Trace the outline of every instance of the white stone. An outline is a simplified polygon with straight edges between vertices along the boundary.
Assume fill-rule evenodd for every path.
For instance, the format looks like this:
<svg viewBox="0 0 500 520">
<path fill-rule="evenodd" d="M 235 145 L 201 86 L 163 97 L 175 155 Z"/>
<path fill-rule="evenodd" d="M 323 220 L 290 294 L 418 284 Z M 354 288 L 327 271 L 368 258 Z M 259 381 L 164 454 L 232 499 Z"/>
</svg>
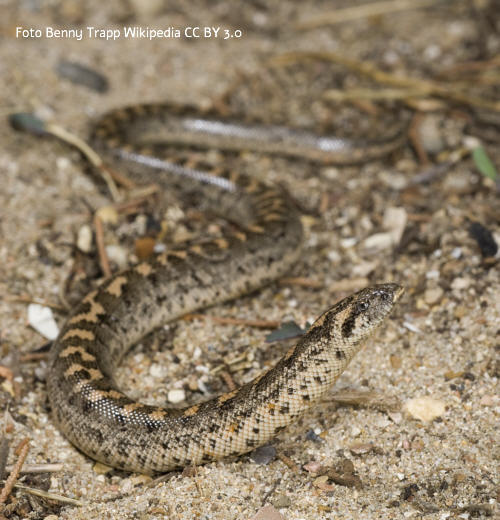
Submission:
<svg viewBox="0 0 500 520">
<path fill-rule="evenodd" d="M 119 268 L 125 268 L 127 265 L 127 253 L 126 249 L 119 245 L 106 245 L 105 249 L 109 259 L 118 265 Z"/>
<path fill-rule="evenodd" d="M 445 411 L 445 404 L 443 401 L 432 398 L 433 397 L 424 396 L 411 399 L 404 404 L 404 409 L 414 418 L 424 422 L 429 422 L 443 415 Z"/>
<path fill-rule="evenodd" d="M 183 389 L 173 389 L 168 392 L 168 394 L 167 398 L 170 403 L 176 404 L 181 402 L 185 400 L 186 397 L 185 392 Z"/>
<path fill-rule="evenodd" d="M 52 310 L 48 307 L 33 303 L 28 305 L 28 322 L 36 331 L 49 340 L 55 340 L 59 333 L 59 328 L 53 316 Z"/>
<path fill-rule="evenodd" d="M 85 253 L 89 253 L 91 251 L 93 234 L 90 225 L 84 225 L 78 230 L 77 241 L 77 246 L 79 250 Z"/>
</svg>

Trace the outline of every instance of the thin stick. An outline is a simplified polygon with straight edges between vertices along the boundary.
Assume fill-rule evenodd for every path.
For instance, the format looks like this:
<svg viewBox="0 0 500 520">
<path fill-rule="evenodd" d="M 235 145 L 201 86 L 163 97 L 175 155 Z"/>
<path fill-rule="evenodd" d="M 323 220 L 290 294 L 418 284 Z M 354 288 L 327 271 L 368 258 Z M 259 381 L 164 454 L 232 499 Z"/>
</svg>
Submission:
<svg viewBox="0 0 500 520">
<path fill-rule="evenodd" d="M 25 438 L 20 444 L 18 448 L 19 455 L 17 460 L 5 483 L 4 487 L 0 493 L 0 504 L 5 503 L 13 488 L 19 475 L 30 448 L 29 443 L 29 439 Z"/>
<path fill-rule="evenodd" d="M 120 197 L 118 189 L 112 177 L 110 170 L 104 163 L 101 157 L 84 141 L 75 135 L 69 132 L 62 127 L 54 124 L 45 124 L 45 130 L 52 135 L 77 148 L 100 173 L 107 186 L 114 201 L 118 201 Z"/>
<path fill-rule="evenodd" d="M 399 399 L 394 396 L 390 396 L 372 391 L 346 390 L 341 390 L 331 395 L 330 401 L 332 400 L 343 406 L 362 406 L 370 408 L 374 408 L 383 411 L 395 411 L 400 409 L 401 403 Z"/>
<path fill-rule="evenodd" d="M 408 132 L 408 137 L 415 150 L 416 153 L 421 164 L 426 165 L 430 163 L 428 155 L 424 147 L 423 146 L 419 131 L 423 119 L 422 114 L 416 113 L 411 122 Z"/>
<path fill-rule="evenodd" d="M 280 321 L 266 320 L 255 320 L 235 318 L 225 317 L 220 317 L 201 314 L 196 314 L 194 313 L 185 315 L 182 319 L 186 320 L 201 319 L 210 319 L 216 323 L 230 325 L 241 325 L 253 327 L 258 328 L 271 329 L 279 327 L 281 322 Z"/>
<path fill-rule="evenodd" d="M 29 473 L 35 473 L 56 472 L 61 471 L 65 466 L 61 463 L 54 463 L 52 464 L 48 463 L 46 464 L 42 464 L 24 465 L 20 473 L 24 474 Z M 10 472 L 14 469 L 15 465 L 7 465 L 6 470 Z"/>
<path fill-rule="evenodd" d="M 391 14 L 395 12 L 407 10 L 419 9 L 436 5 L 443 2 L 443 0 L 386 0 L 388 1 L 373 2 L 357 6 L 334 10 L 310 17 L 299 22 L 296 26 L 297 29 L 302 30 L 312 29 L 318 27 L 374 16 L 386 14 Z"/>
<path fill-rule="evenodd" d="M 105 249 L 103 225 L 101 220 L 96 213 L 93 219 L 96 235 L 96 242 L 98 251 L 99 259 L 99 263 L 102 271 L 106 278 L 112 275 L 108 257 Z"/>
<path fill-rule="evenodd" d="M 14 487 L 24 491 L 35 496 L 41 497 L 49 500 L 53 500 L 62 503 L 70 505 L 79 506 L 83 506 L 83 502 L 78 500 L 47 492 L 37 489 L 28 487 L 17 483 Z"/>
<path fill-rule="evenodd" d="M 220 373 L 220 377 L 223 379 L 227 386 L 229 391 L 234 391 L 237 387 L 236 382 L 235 384 L 234 380 L 229 372 L 223 369 Z"/>
<path fill-rule="evenodd" d="M 152 185 L 145 186 L 140 190 L 131 198 L 125 201 L 112 204 L 112 206 L 117 212 L 121 213 L 136 209 L 136 208 L 161 191 L 159 186 L 155 184 L 150 184 Z"/>
<path fill-rule="evenodd" d="M 322 289 L 325 285 L 323 282 L 316 280 L 304 277 L 286 277 L 280 279 L 279 282 L 280 285 L 292 285 L 316 289 Z"/>
<path fill-rule="evenodd" d="M 419 90 L 419 97 L 426 96 L 436 96 L 447 99 L 451 99 L 457 102 L 482 108 L 495 111 L 500 111 L 500 102 L 488 101 L 435 82 L 412 77 L 390 74 L 378 68 L 373 64 L 369 62 L 364 62 L 346 57 L 337 53 L 329 52 L 292 52 L 279 55 L 271 59 L 271 65 L 286 65 L 306 60 L 327 61 L 339 64 L 351 69 L 372 79 L 377 82 L 410 89 L 413 95 Z M 328 95 L 326 91 L 324 95 Z"/>
<path fill-rule="evenodd" d="M 48 358 L 49 354 L 48 352 L 35 352 L 31 353 L 28 353 L 20 356 L 19 361 L 22 362 L 26 362 L 43 360 Z"/>
<path fill-rule="evenodd" d="M 324 92 L 322 96 L 325 99 L 337 102 L 347 101 L 368 100 L 382 101 L 391 100 L 404 100 L 408 98 L 417 97 L 421 96 L 421 89 L 415 89 L 389 88 L 376 90 L 365 88 L 351 88 L 348 90 L 331 89 Z"/>
<path fill-rule="evenodd" d="M 48 307 L 61 312 L 65 312 L 67 310 L 61 306 L 43 299 L 33 297 L 26 295 L 6 295 L 2 297 L 6 301 L 10 302 L 29 303 L 27 304 L 33 303 Z"/>
<path fill-rule="evenodd" d="M 6 469 L 6 465 L 9 453 L 9 444 L 7 439 L 4 434 L 0 439 L 0 480 L 4 480 L 5 475 L 7 471 L 11 471 Z"/>
<path fill-rule="evenodd" d="M 285 465 L 295 473 L 300 473 L 300 470 L 296 463 L 290 458 L 287 456 L 281 453 L 277 453 L 277 458 L 282 461 Z"/>
</svg>

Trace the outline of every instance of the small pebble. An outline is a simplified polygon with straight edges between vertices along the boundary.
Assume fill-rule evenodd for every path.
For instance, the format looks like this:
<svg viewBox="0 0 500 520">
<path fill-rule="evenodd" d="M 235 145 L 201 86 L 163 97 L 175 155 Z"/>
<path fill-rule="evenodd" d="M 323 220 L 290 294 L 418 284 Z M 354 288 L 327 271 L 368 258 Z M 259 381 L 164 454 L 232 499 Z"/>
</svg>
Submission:
<svg viewBox="0 0 500 520">
<path fill-rule="evenodd" d="M 287 496 L 285 495 L 281 495 L 277 497 L 272 501 L 273 506 L 278 509 L 290 507 L 292 503 L 291 499 Z"/>
<path fill-rule="evenodd" d="M 431 288 L 426 290 L 424 294 L 424 299 L 427 304 L 432 305 L 438 302 L 442 297 L 444 293 L 443 289 L 439 287 L 434 287 L 436 288 Z"/>
<path fill-rule="evenodd" d="M 162 243 L 155 243 L 153 250 L 153 251 L 155 254 L 159 254 L 165 252 L 166 250 L 166 244 Z"/>
<path fill-rule="evenodd" d="M 210 387 L 202 380 L 204 379 L 199 378 L 197 382 L 198 384 L 198 390 L 205 394 L 205 395 L 210 393 Z"/>
<path fill-rule="evenodd" d="M 382 429 L 386 429 L 391 424 L 389 420 L 386 416 L 380 416 L 382 417 L 378 417 L 375 421 L 375 424 L 380 428 Z"/>
<path fill-rule="evenodd" d="M 164 378 L 167 374 L 168 370 L 167 367 L 158 363 L 152 363 L 149 369 L 149 371 L 150 375 L 156 378 Z"/>
<path fill-rule="evenodd" d="M 113 468 L 102 463 L 98 462 L 96 462 L 93 467 L 93 471 L 99 475 L 104 475 L 112 471 L 114 469 Z"/>
<path fill-rule="evenodd" d="M 130 478 L 123 479 L 120 485 L 120 491 L 125 494 L 126 494 L 132 491 L 133 487 L 133 484 Z"/>
<path fill-rule="evenodd" d="M 322 470 L 322 466 L 320 462 L 316 461 L 310 461 L 310 462 L 304 465 L 303 468 L 310 473 L 318 473 Z"/>
<path fill-rule="evenodd" d="M 97 210 L 96 215 L 104 224 L 110 224 L 114 225 L 118 223 L 118 214 L 115 208 L 111 206 L 103 206 Z"/>
<path fill-rule="evenodd" d="M 421 451 L 424 449 L 425 445 L 423 440 L 419 438 L 414 440 L 413 440 L 411 444 L 411 449 L 417 451 Z"/>
<path fill-rule="evenodd" d="M 185 400 L 186 398 L 185 391 L 182 389 L 173 389 L 168 392 L 167 397 L 168 401 L 173 404 L 176 404 L 181 402 Z"/>
<path fill-rule="evenodd" d="M 344 249 L 348 249 L 353 247 L 357 242 L 357 238 L 353 237 L 348 237 L 350 238 L 345 238 L 340 240 L 340 246 Z"/>
<path fill-rule="evenodd" d="M 375 261 L 365 261 L 357 264 L 353 266 L 352 271 L 352 275 L 355 277 L 363 278 L 367 276 L 372 272 L 378 267 L 378 261 L 374 260 Z"/>
<path fill-rule="evenodd" d="M 129 4 L 135 15 L 140 18 L 148 18 L 152 16 L 157 16 L 164 8 L 164 4 L 163 0 L 129 0 Z"/>
<path fill-rule="evenodd" d="M 420 397 L 409 400 L 405 403 L 404 408 L 411 416 L 424 422 L 429 422 L 443 415 L 445 411 L 445 402 L 429 397 Z"/>
<path fill-rule="evenodd" d="M 371 443 L 356 443 L 349 446 L 349 450 L 354 454 L 357 455 L 365 454 L 370 452 L 374 449 L 374 445 Z"/>
<path fill-rule="evenodd" d="M 391 233 L 385 232 L 381 232 L 370 236 L 365 239 L 362 244 L 363 248 L 367 250 L 379 251 L 390 248 L 394 244 L 393 239 Z"/>
<path fill-rule="evenodd" d="M 328 167 L 326 168 L 322 168 L 320 173 L 325 179 L 330 180 L 334 180 L 338 179 L 339 175 L 339 169 L 334 167 Z"/>
<path fill-rule="evenodd" d="M 482 256 L 487 258 L 490 257 L 494 257 L 497 253 L 499 248 L 491 231 L 480 223 L 478 222 L 472 222 L 469 227 L 469 235 L 476 240 L 481 252 Z"/>
<path fill-rule="evenodd" d="M 450 370 L 446 372 L 445 371 L 444 376 L 445 380 L 450 380 L 454 379 L 458 377 L 462 377 L 462 376 L 464 373 L 464 371 L 456 371 Z"/>
<path fill-rule="evenodd" d="M 91 227 L 88 225 L 83 225 L 78 231 L 76 244 L 79 250 L 85 253 L 91 252 L 93 235 Z"/>
<path fill-rule="evenodd" d="M 324 491 L 331 491 L 335 490 L 335 486 L 331 484 L 328 484 L 328 479 L 329 479 L 328 475 L 323 475 L 319 477 L 318 477 L 313 481 L 313 485 L 319 489 L 323 490 Z"/>
<path fill-rule="evenodd" d="M 265 445 L 256 449 L 250 453 L 250 458 L 257 464 L 266 465 L 275 460 L 277 451 L 273 445 Z"/>
<path fill-rule="evenodd" d="M 254 516 L 249 520 L 286 520 L 273 505 L 269 505 L 265 506 L 258 511 L 255 516 Z"/>
<path fill-rule="evenodd" d="M 126 249 L 120 245 L 116 245 L 110 244 L 105 247 L 106 253 L 110 261 L 114 262 L 120 269 L 126 268 L 128 261 L 128 257 Z"/>
<path fill-rule="evenodd" d="M 489 395 L 484 395 L 480 400 L 479 404 L 483 406 L 494 406 L 495 403 L 494 398 L 493 396 Z"/>
<path fill-rule="evenodd" d="M 342 257 L 341 256 L 336 250 L 332 250 L 327 253 L 327 258 L 333 263 L 339 263 Z"/>
<path fill-rule="evenodd" d="M 422 331 L 416 326 L 410 322 L 408 321 L 404 321 L 403 324 L 408 330 L 417 334 L 422 334 Z"/>
<path fill-rule="evenodd" d="M 399 412 L 388 412 L 388 417 L 396 424 L 400 424 L 402 420 L 402 414 Z"/>
<path fill-rule="evenodd" d="M 306 436 L 306 440 L 311 440 L 309 441 L 317 442 L 321 441 L 321 439 L 317 433 L 313 430 L 311 429 L 307 431 Z"/>
<path fill-rule="evenodd" d="M 135 252 L 138 258 L 141 260 L 147 259 L 149 257 L 153 254 L 156 241 L 153 237 L 144 237 L 136 239 L 135 244 Z"/>
<path fill-rule="evenodd" d="M 395 355 L 391 355 L 390 358 L 391 367 L 394 369 L 398 369 L 401 368 L 402 364 L 402 360 L 401 357 Z"/>
<path fill-rule="evenodd" d="M 418 128 L 418 134 L 423 147 L 428 153 L 435 154 L 440 152 L 444 148 L 445 144 L 443 138 L 441 129 L 439 128 L 440 118 L 430 114 L 425 116 L 424 116 Z"/>
<path fill-rule="evenodd" d="M 407 213 L 405 209 L 401 207 L 387 207 L 384 213 L 383 222 L 383 227 L 388 231 L 391 236 L 393 245 L 399 244 L 400 242 L 407 223 Z"/>
<path fill-rule="evenodd" d="M 471 282 L 471 278 L 468 278 L 456 277 L 451 284 L 451 288 L 455 290 L 461 290 L 466 289 L 470 286 Z"/>
<path fill-rule="evenodd" d="M 359 427 L 355 426 L 353 426 L 350 431 L 351 437 L 356 437 L 360 435 L 361 433 L 361 429 Z"/>
</svg>

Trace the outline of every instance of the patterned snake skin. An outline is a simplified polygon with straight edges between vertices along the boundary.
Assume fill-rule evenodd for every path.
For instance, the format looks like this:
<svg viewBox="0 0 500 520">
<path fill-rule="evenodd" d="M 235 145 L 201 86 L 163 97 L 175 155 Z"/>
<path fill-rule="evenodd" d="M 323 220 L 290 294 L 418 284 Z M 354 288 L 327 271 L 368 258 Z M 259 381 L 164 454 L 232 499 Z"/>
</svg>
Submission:
<svg viewBox="0 0 500 520">
<path fill-rule="evenodd" d="M 209 207 L 239 223 L 240 229 L 217 239 L 171 250 L 112 277 L 85 298 L 74 310 L 52 347 L 47 381 L 49 398 L 57 425 L 70 441 L 92 458 L 117 468 L 151 474 L 245 453 L 266 442 L 325 394 L 368 336 L 387 318 L 404 289 L 396 284 L 376 285 L 346 298 L 325 312 L 273 368 L 241 387 L 203 403 L 181 409 L 169 409 L 141 404 L 128 398 L 113 382 L 113 370 L 130 346 L 154 328 L 195 310 L 245 294 L 279 277 L 295 263 L 301 251 L 302 229 L 298 213 L 282 190 L 231 171 L 204 171 L 191 165 L 164 161 L 158 148 L 160 142 L 227 149 L 248 149 L 345 163 L 384 154 L 399 146 L 401 138 L 397 136 L 380 143 L 354 143 L 281 127 L 246 126 L 186 107 L 181 109 L 165 105 L 141 105 L 112 112 L 99 121 L 93 132 L 93 142 L 96 148 L 116 164 L 125 166 L 132 178 L 162 182 L 165 177 L 185 196 L 202 193 L 201 207 Z"/>
</svg>

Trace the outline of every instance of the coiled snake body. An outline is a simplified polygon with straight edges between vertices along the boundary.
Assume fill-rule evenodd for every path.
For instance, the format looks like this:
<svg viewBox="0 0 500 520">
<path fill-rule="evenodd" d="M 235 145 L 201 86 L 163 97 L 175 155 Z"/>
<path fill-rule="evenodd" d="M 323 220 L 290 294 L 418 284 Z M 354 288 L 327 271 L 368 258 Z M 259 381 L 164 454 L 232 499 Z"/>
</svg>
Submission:
<svg viewBox="0 0 500 520">
<path fill-rule="evenodd" d="M 357 351 L 361 342 L 388 316 L 403 291 L 397 284 L 383 284 L 363 290 L 341 301 L 318 318 L 309 330 L 275 367 L 236 390 L 182 410 L 143 405 L 129 398 L 113 384 L 113 370 L 129 347 L 151 330 L 188 312 L 236 297 L 262 286 L 283 274 L 297 259 L 301 251 L 302 229 L 297 212 L 282 190 L 231 171 L 206 172 L 185 164 L 171 164 L 156 153 L 158 141 L 233 149 L 242 147 L 338 162 L 356 162 L 361 148 L 344 141 L 280 127 L 245 126 L 213 118 L 211 114 L 161 105 L 144 105 L 111 112 L 97 124 L 93 136 L 95 145 L 115 161 L 126 165 L 130 174 L 143 179 L 146 171 L 168 173 L 182 193 L 203 192 L 203 203 L 241 223 L 241 229 L 211 241 L 171 250 L 112 277 L 85 298 L 75 309 L 52 347 L 47 381 L 49 397 L 56 423 L 69 440 L 91 457 L 114 467 L 146 473 L 155 473 L 245 453 L 266 442 L 326 393 Z M 364 143 L 364 152 L 370 157 L 385 153 L 399 145 L 399 137 L 380 143 Z"/>
</svg>

